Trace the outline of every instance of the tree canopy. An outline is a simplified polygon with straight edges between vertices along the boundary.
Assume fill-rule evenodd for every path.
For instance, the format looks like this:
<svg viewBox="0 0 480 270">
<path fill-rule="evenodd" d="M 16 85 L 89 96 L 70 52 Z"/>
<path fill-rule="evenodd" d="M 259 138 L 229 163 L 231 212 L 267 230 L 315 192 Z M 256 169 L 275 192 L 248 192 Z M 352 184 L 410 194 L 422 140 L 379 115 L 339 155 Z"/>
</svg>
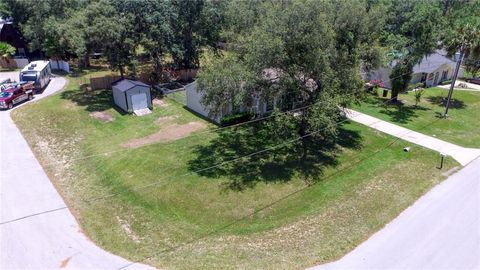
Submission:
<svg viewBox="0 0 480 270">
<path fill-rule="evenodd" d="M 284 122 L 294 126 L 295 132 L 286 133 L 284 138 L 278 138 L 285 141 L 300 135 L 303 150 L 302 159 L 307 159 L 309 146 L 313 141 L 331 143 L 338 131 L 339 105 L 344 105 L 361 95 L 362 81 L 360 74 L 360 63 L 370 61 L 367 48 L 375 46 L 376 40 L 371 38 L 371 32 L 379 32 L 378 24 L 372 23 L 366 7 L 363 3 L 352 1 L 322 1 L 322 6 L 316 1 L 281 1 L 277 2 L 263 2 L 258 10 L 263 10 L 251 30 L 244 29 L 245 35 L 235 37 L 236 48 L 230 55 L 219 58 L 203 69 L 198 78 L 198 85 L 204 92 L 204 105 L 212 108 L 211 114 L 218 116 L 224 112 L 226 106 L 230 106 L 235 111 L 241 110 L 243 105 L 247 105 L 253 111 L 256 98 L 268 104 L 275 102 L 279 111 L 296 108 L 306 108 L 299 114 L 282 114 Z"/>
</svg>

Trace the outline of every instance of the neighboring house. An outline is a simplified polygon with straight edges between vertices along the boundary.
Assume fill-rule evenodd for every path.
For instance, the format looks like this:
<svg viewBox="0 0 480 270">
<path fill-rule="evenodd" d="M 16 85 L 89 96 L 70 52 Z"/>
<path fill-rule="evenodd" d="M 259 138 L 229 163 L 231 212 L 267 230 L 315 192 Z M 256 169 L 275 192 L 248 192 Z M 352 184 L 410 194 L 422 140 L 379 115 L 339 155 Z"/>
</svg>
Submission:
<svg viewBox="0 0 480 270">
<path fill-rule="evenodd" d="M 436 52 L 423 58 L 420 63 L 416 64 L 413 68 L 413 72 L 411 84 L 421 83 L 425 83 L 426 87 L 436 86 L 442 82 L 451 79 L 455 69 L 457 54 L 453 58 L 449 58 L 444 50 L 437 50 Z M 381 80 L 386 88 L 391 88 L 391 84 L 389 76 L 396 62 L 393 61 L 386 67 L 379 68 L 364 75 L 364 79 L 369 80 Z M 458 76 L 462 77 L 464 72 L 462 67 L 460 68 Z"/>
</svg>

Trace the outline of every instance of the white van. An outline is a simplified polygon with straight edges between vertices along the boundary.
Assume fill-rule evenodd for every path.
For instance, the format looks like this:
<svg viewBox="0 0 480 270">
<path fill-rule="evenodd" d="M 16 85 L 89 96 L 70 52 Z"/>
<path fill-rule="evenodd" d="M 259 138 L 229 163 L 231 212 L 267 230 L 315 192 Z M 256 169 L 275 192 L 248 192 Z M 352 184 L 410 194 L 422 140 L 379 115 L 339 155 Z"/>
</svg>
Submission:
<svg viewBox="0 0 480 270">
<path fill-rule="evenodd" d="M 19 80 L 22 81 L 33 81 L 34 88 L 37 90 L 40 90 L 47 86 L 50 81 L 51 77 L 51 70 L 49 61 L 33 61 L 23 68 L 20 73 Z"/>
</svg>

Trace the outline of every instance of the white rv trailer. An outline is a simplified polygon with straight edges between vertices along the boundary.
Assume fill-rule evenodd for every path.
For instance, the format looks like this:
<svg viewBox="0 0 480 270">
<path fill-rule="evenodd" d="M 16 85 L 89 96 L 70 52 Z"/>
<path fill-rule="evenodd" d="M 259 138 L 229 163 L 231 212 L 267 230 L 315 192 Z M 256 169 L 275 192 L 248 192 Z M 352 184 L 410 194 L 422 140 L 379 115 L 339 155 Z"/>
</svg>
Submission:
<svg viewBox="0 0 480 270">
<path fill-rule="evenodd" d="M 23 68 L 21 72 L 19 77 L 20 81 L 34 81 L 34 87 L 36 90 L 40 90 L 44 88 L 49 83 L 51 76 L 51 70 L 49 61 L 33 61 Z"/>
</svg>

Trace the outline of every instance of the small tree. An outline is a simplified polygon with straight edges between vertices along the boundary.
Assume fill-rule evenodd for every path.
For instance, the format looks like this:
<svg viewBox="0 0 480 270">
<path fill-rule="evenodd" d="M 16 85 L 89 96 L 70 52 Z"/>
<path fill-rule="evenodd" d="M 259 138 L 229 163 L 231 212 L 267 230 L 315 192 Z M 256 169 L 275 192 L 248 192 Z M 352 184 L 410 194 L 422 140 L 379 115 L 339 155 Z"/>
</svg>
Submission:
<svg viewBox="0 0 480 270">
<path fill-rule="evenodd" d="M 421 100 L 421 98 L 423 95 L 425 91 L 423 88 L 417 88 L 414 90 L 415 102 L 415 107 L 417 107 Z"/>
<path fill-rule="evenodd" d="M 390 76 L 392 88 L 391 98 L 390 103 L 397 103 L 398 94 L 407 90 L 410 81 L 412 77 L 413 63 L 407 59 L 403 60 L 395 65 Z"/>
</svg>

